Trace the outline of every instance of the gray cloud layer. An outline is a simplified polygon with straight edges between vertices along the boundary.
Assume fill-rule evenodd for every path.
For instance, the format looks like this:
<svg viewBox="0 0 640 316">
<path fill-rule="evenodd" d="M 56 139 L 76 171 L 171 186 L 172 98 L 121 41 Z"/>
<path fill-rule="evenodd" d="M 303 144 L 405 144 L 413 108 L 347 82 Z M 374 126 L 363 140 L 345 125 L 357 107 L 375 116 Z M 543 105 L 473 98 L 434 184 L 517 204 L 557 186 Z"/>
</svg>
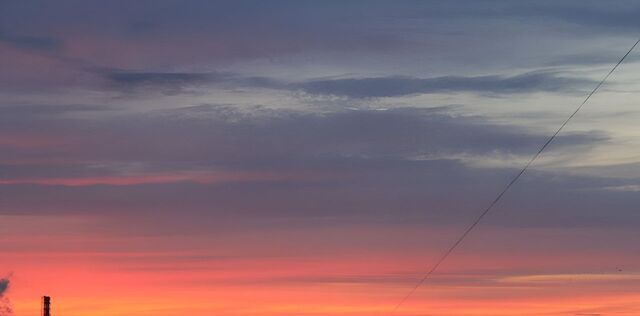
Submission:
<svg viewBox="0 0 640 316">
<path fill-rule="evenodd" d="M 4 164 L 0 167 L 5 179 L 118 177 L 141 172 L 149 174 L 159 173 L 223 171 L 228 172 L 264 172 L 295 176 L 280 179 L 202 184 L 187 181 L 155 184 L 66 186 L 29 184 L 4 185 L 4 213 L 94 213 L 127 218 L 146 217 L 152 213 L 157 220 L 174 218 L 179 209 L 183 220 L 196 216 L 201 223 L 219 222 L 221 218 L 234 218 L 238 221 L 287 219 L 310 220 L 321 218 L 333 220 L 396 223 L 400 222 L 447 223 L 468 219 L 515 172 L 509 168 L 477 169 L 466 166 L 455 158 L 461 154 L 477 157 L 485 155 L 529 155 L 544 141 L 546 136 L 510 126 L 491 124 L 481 117 L 457 117 L 447 113 L 446 109 L 401 109 L 382 111 L 364 110 L 317 114 L 281 111 L 242 112 L 229 107 L 204 105 L 96 120 L 71 119 L 64 116 L 14 116 L 10 124 L 1 124 L 4 134 L 40 130 L 48 137 L 60 136 L 66 143 L 43 149 L 5 146 L 3 153 Z M 509 225 L 627 225 L 637 198 L 633 193 L 598 189 L 620 183 L 619 181 L 565 176 L 548 179 L 546 175 L 533 173 L 523 185 L 528 190 L 514 193 L 511 198 L 518 210 L 527 210 L 503 222 Z M 560 136 L 557 149 L 576 150 L 606 141 L 605 137 L 595 133 Z M 617 215 L 602 210 L 612 198 L 616 200 Z"/>
<path fill-rule="evenodd" d="M 504 94 L 546 92 L 568 92 L 595 85 L 594 81 L 588 79 L 567 77 L 560 76 L 556 73 L 548 72 L 527 73 L 514 76 L 503 76 L 493 75 L 468 77 L 458 76 L 452 76 L 429 78 L 417 78 L 396 76 L 365 78 L 323 79 L 292 83 L 285 83 L 272 78 L 260 77 L 244 77 L 227 73 L 171 73 L 129 72 L 118 71 L 107 72 L 102 76 L 117 88 L 126 91 L 143 88 L 172 93 L 178 93 L 189 87 L 193 88 L 217 84 L 228 87 L 250 87 L 280 89 L 295 91 L 301 91 L 311 94 L 343 96 L 357 98 L 394 97 L 416 94 L 471 92 L 485 94 Z"/>
<path fill-rule="evenodd" d="M 4 82 L 10 91 L 18 86 L 30 86 L 36 90 L 45 87 L 84 83 L 77 71 L 84 68 L 139 69 L 139 78 L 133 78 L 134 74 L 110 74 L 111 79 L 118 82 L 131 81 L 150 83 L 150 74 L 167 85 L 211 80 L 211 75 L 193 74 L 172 74 L 177 69 L 216 69 L 237 61 L 270 59 L 269 64 L 286 65 L 284 61 L 306 60 L 316 64 L 334 63 L 331 68 L 344 69 L 348 74 L 350 65 L 376 73 L 390 73 L 389 65 L 400 77 L 351 78 L 338 82 L 322 80 L 300 84 L 299 89 L 321 92 L 331 88 L 330 92 L 341 95 L 375 95 L 365 87 L 377 88 L 384 82 L 390 86 L 380 92 L 386 96 L 462 87 L 473 90 L 485 87 L 510 93 L 534 85 L 539 89 L 557 91 L 552 85 L 574 88 L 584 83 L 580 80 L 537 74 L 501 77 L 468 77 L 459 74 L 488 73 L 486 65 L 512 66 L 522 69 L 579 63 L 600 64 L 615 61 L 608 42 L 596 51 L 591 45 L 584 48 L 579 41 L 587 34 L 611 38 L 611 33 L 626 34 L 638 28 L 636 16 L 640 7 L 635 1 L 614 1 L 612 5 L 593 1 L 492 1 L 479 3 L 460 1 L 334 2 L 313 2 L 275 1 L 266 5 L 259 1 L 228 2 L 224 1 L 138 1 L 134 4 L 118 1 L 103 2 L 69 1 L 51 3 L 38 1 L 2 3 L 0 14 L 0 52 L 3 56 L 0 66 L 12 70 L 0 75 L 0 84 Z M 42 58 L 48 57 L 51 64 L 31 67 L 29 51 Z M 435 69 L 434 78 L 415 78 L 426 72 L 423 64 Z M 351 86 L 350 90 L 333 88 L 340 83 Z M 428 62 L 418 62 L 417 56 L 428 56 Z M 546 79 L 552 84 L 527 82 Z M 44 66 L 48 69 L 46 77 L 40 76 Z M 566 34 L 570 34 L 575 41 L 567 41 Z M 336 54 L 336 59 L 321 56 Z"/>
<path fill-rule="evenodd" d="M 528 73 L 509 77 L 492 75 L 471 77 L 452 76 L 432 78 L 387 77 L 325 80 L 311 81 L 296 85 L 308 93 L 329 94 L 352 97 L 393 97 L 414 94 L 469 92 L 474 92 L 488 94 L 503 94 L 548 91 L 554 92 L 561 91 L 569 91 L 594 84 L 591 80 L 576 78 L 561 77 L 553 73 Z"/>
<path fill-rule="evenodd" d="M 170 94 L 212 87 L 270 89 L 354 98 L 398 97 L 415 94 L 444 93 L 508 94 L 544 92 L 571 92 L 594 85 L 591 80 L 558 72 L 527 72 L 560 61 L 555 65 L 608 63 L 613 34 L 627 37 L 637 24 L 638 2 L 552 1 L 377 1 L 371 2 L 227 1 L 115 1 L 9 2 L 0 2 L 0 83 L 4 93 L 27 92 L 13 99 L 25 100 L 53 86 L 62 90 L 51 99 L 76 100 L 77 89 L 96 93 L 155 91 Z M 140 114 L 113 114 L 110 107 L 74 105 L 46 106 L 22 100 L 17 106 L 6 101 L 0 109 L 1 179 L 117 177 L 134 173 L 166 173 L 187 171 L 268 172 L 300 176 L 266 182 L 252 181 L 215 184 L 177 183 L 118 185 L 63 186 L 28 183 L 3 185 L 5 213 L 67 212 L 168 217 L 173 224 L 177 212 L 196 216 L 204 222 L 235 216 L 249 218 L 343 218 L 408 222 L 417 218 L 428 224 L 465 220 L 514 173 L 510 168 L 480 169 L 465 165 L 455 157 L 526 156 L 543 144 L 546 135 L 512 126 L 494 124 L 484 117 L 455 116 L 444 110 L 401 109 L 386 111 L 341 111 L 319 114 L 279 111 L 247 113 L 232 108 L 206 105 Z M 552 178 L 534 172 L 526 184 L 527 192 L 514 192 L 513 197 L 526 212 L 511 220 L 510 225 L 621 225 L 634 222 L 637 197 L 631 192 L 597 189 L 633 185 L 622 180 L 560 176 Z M 599 132 L 560 136 L 557 150 L 584 150 L 609 140 Z M 121 99 L 98 99 L 121 107 Z M 609 200 L 616 203 L 614 214 L 602 212 L 611 208 Z M 78 120 L 79 113 L 92 118 Z M 258 92 L 252 100 L 263 100 Z M 229 72 L 210 72 L 219 68 Z"/>
<path fill-rule="evenodd" d="M 0 33 L 0 41 L 15 46 L 15 47 L 29 50 L 42 51 L 49 51 L 57 49 L 61 47 L 62 43 L 58 39 L 50 37 L 28 36 L 24 36 L 8 35 Z"/>
<path fill-rule="evenodd" d="M 244 113 L 228 106 L 203 105 L 172 110 L 155 111 L 142 115 L 132 114 L 105 119 L 87 120 L 72 119 L 60 114 L 81 111 L 104 111 L 102 107 L 69 106 L 48 108 L 40 106 L 22 107 L 0 107 L 2 129 L 7 135 L 43 131 L 43 136 L 64 138 L 74 146 L 56 148 L 57 157 L 72 160 L 153 161 L 170 163 L 206 161 L 212 164 L 247 167 L 277 165 L 286 166 L 298 159 L 313 159 L 320 158 L 341 157 L 395 159 L 411 159 L 423 156 L 443 157 L 464 153 L 474 155 L 482 155 L 500 152 L 504 154 L 525 154 L 531 152 L 544 141 L 545 136 L 530 133 L 512 126 L 492 125 L 480 117 L 451 116 L 444 108 L 429 109 L 407 108 L 383 111 L 367 110 L 343 111 L 323 114 L 260 110 L 254 113 Z M 586 144 L 605 140 L 601 134 L 560 136 L 560 141 L 571 146 Z M 33 159 L 19 149 L 6 151 L 6 157 L 13 153 L 18 158 Z"/>
</svg>

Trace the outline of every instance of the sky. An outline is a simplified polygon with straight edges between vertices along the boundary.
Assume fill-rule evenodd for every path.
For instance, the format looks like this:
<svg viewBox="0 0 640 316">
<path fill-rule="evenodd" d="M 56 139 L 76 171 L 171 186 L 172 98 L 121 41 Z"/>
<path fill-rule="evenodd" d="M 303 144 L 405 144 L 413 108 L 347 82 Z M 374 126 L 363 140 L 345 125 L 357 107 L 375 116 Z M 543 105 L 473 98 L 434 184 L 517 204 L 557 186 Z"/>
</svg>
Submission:
<svg viewBox="0 0 640 316">
<path fill-rule="evenodd" d="M 640 33 L 640 4 L 636 1 L 458 1 L 147 1 L 0 1 L 0 316 L 38 315 L 41 295 L 51 295 L 54 315 L 77 316 L 215 315 L 226 316 L 387 316 L 471 222 L 486 207 L 630 47 Z M 468 238 L 394 315 L 403 316 L 557 316 L 640 315 L 640 284 L 640 128 L 639 124 L 640 52 L 635 50 Z"/>
</svg>

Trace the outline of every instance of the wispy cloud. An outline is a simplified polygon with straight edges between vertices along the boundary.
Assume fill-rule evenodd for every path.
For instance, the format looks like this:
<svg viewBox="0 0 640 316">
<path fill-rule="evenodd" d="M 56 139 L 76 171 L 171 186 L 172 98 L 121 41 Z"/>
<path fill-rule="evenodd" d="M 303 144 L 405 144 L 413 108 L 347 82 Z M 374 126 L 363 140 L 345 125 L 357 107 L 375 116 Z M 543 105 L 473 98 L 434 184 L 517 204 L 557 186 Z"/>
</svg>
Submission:
<svg viewBox="0 0 640 316">
<path fill-rule="evenodd" d="M 149 72 L 119 71 L 107 71 L 100 74 L 109 82 L 113 83 L 115 87 L 127 91 L 142 88 L 164 92 L 178 93 L 190 88 L 201 88 L 214 85 L 228 88 L 249 87 L 296 91 L 301 91 L 309 94 L 328 95 L 356 98 L 396 97 L 417 94 L 453 93 L 468 92 L 489 95 L 544 92 L 574 92 L 583 88 L 593 86 L 594 81 L 584 78 L 562 76 L 555 72 L 534 72 L 511 76 L 492 75 L 478 76 L 451 76 L 428 78 L 422 78 L 395 76 L 381 77 L 328 79 L 315 79 L 297 82 L 286 82 L 273 78 L 255 76 L 246 77 L 231 73 Z"/>
<path fill-rule="evenodd" d="M 324 80 L 315 80 L 293 85 L 306 92 L 317 94 L 326 94 L 359 98 L 376 97 L 393 97 L 416 94 L 472 92 L 486 94 L 501 94 L 572 91 L 591 85 L 595 82 L 588 79 L 580 78 L 563 77 L 556 73 L 543 73 L 537 72 L 511 76 L 503 76 L 493 75 L 469 77 L 457 76 L 451 76 L 431 78 L 393 77 L 336 79 Z"/>
<path fill-rule="evenodd" d="M 115 175 L 111 176 L 103 176 L 67 178 L 31 178 L 9 179 L 0 179 L 0 185 L 17 185 L 21 184 L 61 186 L 67 186 L 71 187 L 82 186 L 111 185 L 109 186 L 125 186 L 151 184 L 184 183 L 213 184 L 243 182 L 272 182 L 297 180 L 306 179 L 313 179 L 312 174 L 284 174 L 264 172 L 218 172 L 205 170 L 203 171 L 181 171 L 140 174 L 126 174 L 119 176 Z M 324 178 L 325 176 L 318 175 L 317 178 Z"/>
<path fill-rule="evenodd" d="M 12 35 L 5 33 L 0 30 L 0 43 L 5 43 L 16 47 L 21 49 L 30 50 L 38 52 L 48 52 L 57 50 L 62 47 L 62 41 L 58 38 L 47 36 L 14 35 Z"/>
<path fill-rule="evenodd" d="M 500 282 L 515 283 L 555 283 L 578 282 L 609 282 L 632 281 L 640 281 L 640 274 L 618 273 L 620 274 L 559 274 L 537 275 L 512 276 L 499 279 Z"/>
</svg>

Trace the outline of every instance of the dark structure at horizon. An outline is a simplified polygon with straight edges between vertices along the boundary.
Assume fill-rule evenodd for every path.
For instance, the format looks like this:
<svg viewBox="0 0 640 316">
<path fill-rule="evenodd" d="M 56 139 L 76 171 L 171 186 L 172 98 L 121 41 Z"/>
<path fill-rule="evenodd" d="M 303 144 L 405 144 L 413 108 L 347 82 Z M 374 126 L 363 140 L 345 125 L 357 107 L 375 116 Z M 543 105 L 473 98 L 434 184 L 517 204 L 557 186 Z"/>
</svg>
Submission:
<svg viewBox="0 0 640 316">
<path fill-rule="evenodd" d="M 48 296 L 43 296 L 42 301 L 42 316 L 50 316 L 51 298 Z"/>
</svg>

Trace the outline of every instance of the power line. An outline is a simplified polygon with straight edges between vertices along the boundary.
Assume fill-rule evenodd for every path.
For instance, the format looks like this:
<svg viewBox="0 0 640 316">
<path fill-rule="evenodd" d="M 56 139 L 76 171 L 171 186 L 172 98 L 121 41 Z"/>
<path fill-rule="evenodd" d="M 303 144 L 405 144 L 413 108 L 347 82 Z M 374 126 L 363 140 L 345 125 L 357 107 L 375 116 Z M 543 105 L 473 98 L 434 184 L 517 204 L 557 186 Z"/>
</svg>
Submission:
<svg viewBox="0 0 640 316">
<path fill-rule="evenodd" d="M 575 110 L 546 141 L 535 154 L 512 179 L 489 205 L 463 232 L 456 240 L 438 260 L 424 276 L 398 304 L 392 310 L 391 314 L 395 314 L 398 310 L 415 292 L 439 267 L 449 256 L 465 239 L 470 233 L 493 208 L 502 198 L 507 192 L 521 177 L 543 152 L 553 141 L 569 122 L 582 108 L 589 100 L 601 87 L 611 75 L 622 63 L 640 42 L 639 38 L 631 47 L 586 97 L 580 105 Z"/>
</svg>

